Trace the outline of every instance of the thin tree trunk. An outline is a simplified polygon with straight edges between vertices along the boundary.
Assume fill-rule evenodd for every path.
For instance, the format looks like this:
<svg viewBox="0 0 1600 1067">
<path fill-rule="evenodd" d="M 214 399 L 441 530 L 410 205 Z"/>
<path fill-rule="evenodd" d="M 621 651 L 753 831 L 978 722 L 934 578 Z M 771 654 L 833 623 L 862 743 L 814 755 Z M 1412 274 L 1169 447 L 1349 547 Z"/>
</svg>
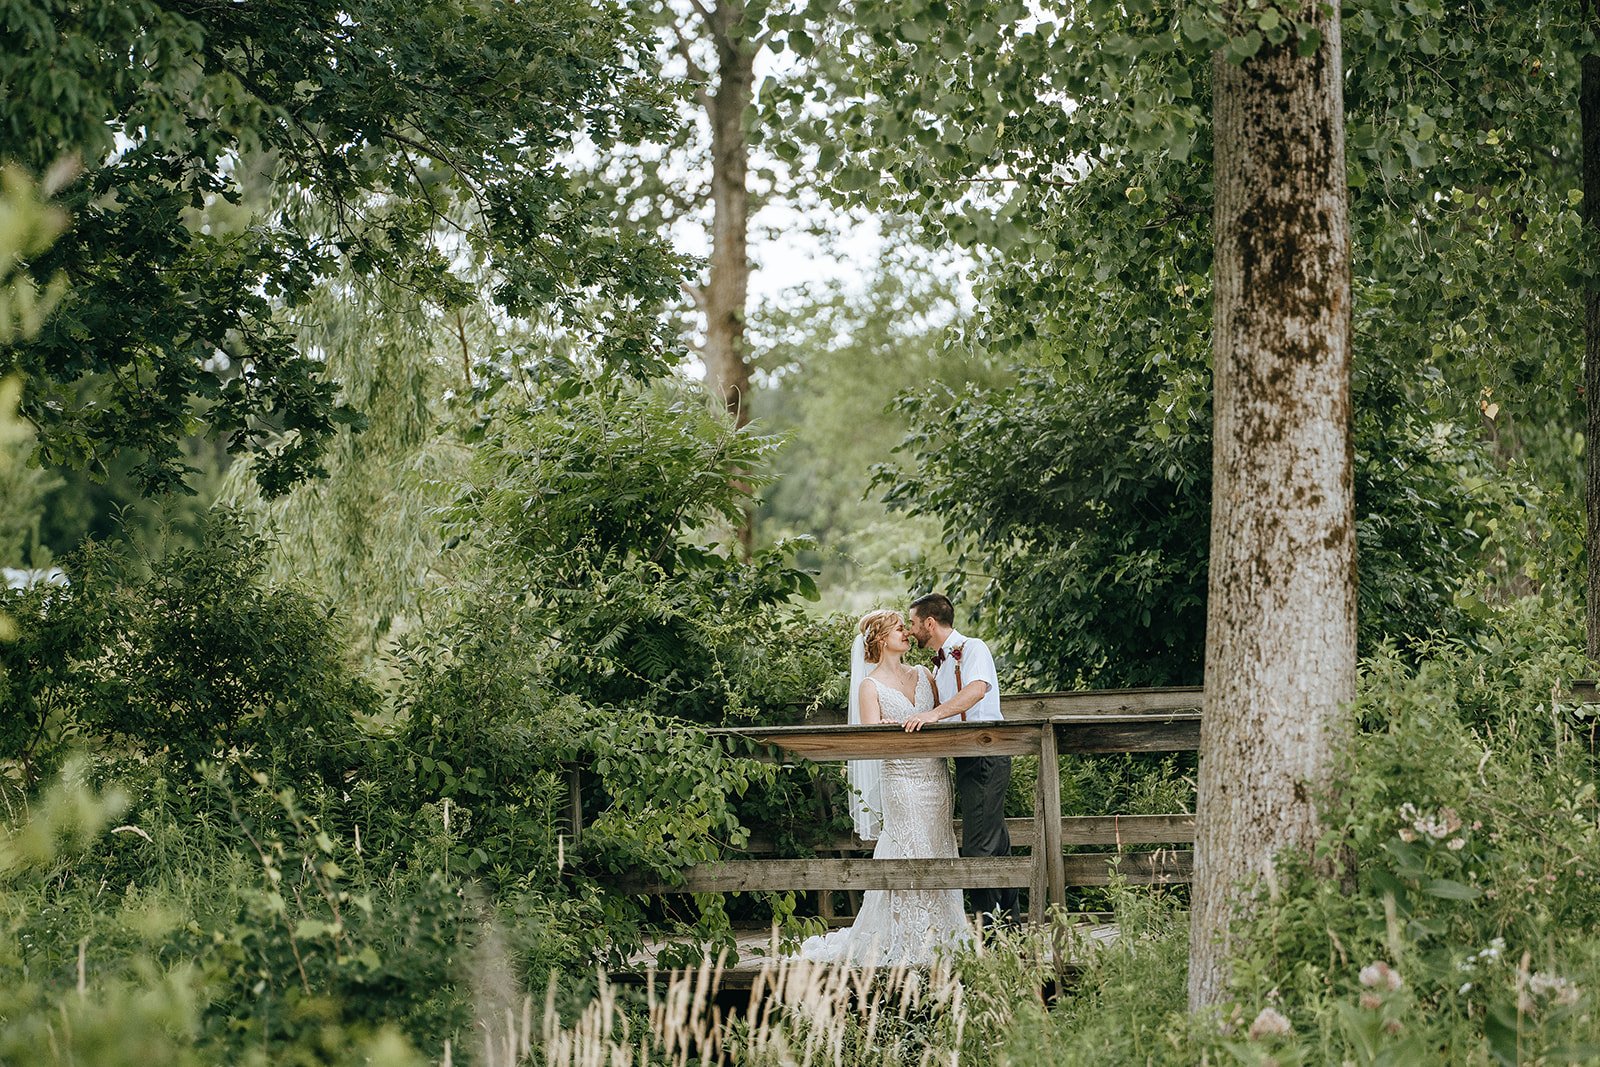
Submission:
<svg viewBox="0 0 1600 1067">
<path fill-rule="evenodd" d="M 1586 464 L 1587 626 L 1587 650 L 1591 662 L 1600 662 L 1600 279 L 1591 278 L 1585 283 L 1584 298 L 1584 373 Z M 1593 232 L 1600 233 L 1600 57 L 1590 53 L 1581 60 L 1580 111 L 1582 153 L 1583 213 L 1585 225 Z M 1600 30 L 1600 0 L 1585 0 L 1584 11 L 1590 26 Z"/>
<path fill-rule="evenodd" d="M 1317 800 L 1324 787 L 1355 691 L 1355 569 L 1349 381 L 1350 290 L 1339 23 L 1335 4 L 1314 55 L 1299 58 L 1293 38 L 1236 66 L 1218 55 L 1214 68 L 1215 201 L 1214 210 L 1214 472 L 1203 722 L 1198 785 L 1196 863 L 1190 946 L 1189 1002 L 1194 1010 L 1219 1002 L 1226 992 L 1229 930 L 1243 884 L 1259 877 L 1270 892 L 1273 856 L 1284 848 L 1310 848 L 1318 834 Z"/>
<path fill-rule="evenodd" d="M 744 0 L 723 0 L 713 11 L 712 35 L 717 54 L 718 80 L 708 105 L 711 130 L 713 226 L 708 280 L 703 292 L 707 327 L 703 355 L 710 383 L 739 428 L 749 421 L 750 374 L 745 351 L 745 325 L 750 271 L 747 242 L 749 203 L 747 184 L 749 147 L 743 120 L 752 99 L 754 50 L 736 31 L 744 15 Z M 748 513 L 738 536 L 747 558 L 751 552 L 753 537 L 752 521 Z"/>
</svg>

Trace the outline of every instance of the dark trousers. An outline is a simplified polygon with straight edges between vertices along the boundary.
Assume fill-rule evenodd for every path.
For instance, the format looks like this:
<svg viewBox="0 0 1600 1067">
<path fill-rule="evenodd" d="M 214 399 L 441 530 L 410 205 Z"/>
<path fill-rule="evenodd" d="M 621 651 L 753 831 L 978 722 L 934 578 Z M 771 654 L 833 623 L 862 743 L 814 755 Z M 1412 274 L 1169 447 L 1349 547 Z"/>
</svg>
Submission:
<svg viewBox="0 0 1600 1067">
<path fill-rule="evenodd" d="M 1011 758 L 1007 756 L 958 758 L 954 759 L 956 788 L 963 829 L 960 853 L 961 857 L 1010 856 L 1011 842 L 1005 823 L 1005 805 L 1011 774 Z M 985 888 L 968 890 L 974 912 L 992 917 L 997 912 L 1003 920 L 1018 919 L 1018 890 L 1013 887 L 1003 889 Z"/>
</svg>

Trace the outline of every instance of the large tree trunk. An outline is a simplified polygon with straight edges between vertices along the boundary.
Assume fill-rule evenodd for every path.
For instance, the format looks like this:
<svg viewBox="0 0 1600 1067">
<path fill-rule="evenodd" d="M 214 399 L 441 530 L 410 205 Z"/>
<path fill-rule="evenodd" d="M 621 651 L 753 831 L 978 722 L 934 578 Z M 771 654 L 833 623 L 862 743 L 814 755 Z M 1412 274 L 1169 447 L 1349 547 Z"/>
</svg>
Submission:
<svg viewBox="0 0 1600 1067">
<path fill-rule="evenodd" d="M 723 0 L 713 11 L 712 37 L 716 48 L 718 75 L 715 90 L 707 103 L 711 128 L 713 227 L 708 281 L 702 292 L 707 329 L 702 353 L 710 384 L 739 428 L 749 420 L 750 374 L 745 351 L 745 324 L 750 270 L 747 243 L 749 200 L 747 185 L 749 147 L 744 126 L 745 114 L 752 100 L 754 47 L 737 32 L 744 13 L 744 0 Z M 753 541 L 752 525 L 748 515 L 739 533 L 747 558 Z"/>
<path fill-rule="evenodd" d="M 1600 279 L 1592 278 L 1585 283 L 1585 345 L 1584 374 L 1586 463 L 1587 649 L 1591 662 L 1600 662 Z M 1593 232 L 1600 233 L 1600 56 L 1586 54 L 1581 61 L 1580 114 L 1582 153 L 1583 213 L 1585 225 Z M 1590 26 L 1600 31 L 1600 0 L 1584 0 L 1584 11 Z"/>
<path fill-rule="evenodd" d="M 1217 56 L 1214 71 L 1215 193 L 1214 218 L 1214 490 L 1190 955 L 1189 999 L 1192 1010 L 1219 1002 L 1226 991 L 1230 917 L 1236 914 L 1240 884 L 1261 877 L 1270 887 L 1273 856 L 1286 848 L 1309 848 L 1318 836 L 1317 805 L 1355 693 L 1356 598 L 1349 384 L 1350 286 L 1339 23 L 1336 4 L 1313 56 L 1300 58 L 1294 40 L 1263 49 L 1239 66 Z"/>
</svg>

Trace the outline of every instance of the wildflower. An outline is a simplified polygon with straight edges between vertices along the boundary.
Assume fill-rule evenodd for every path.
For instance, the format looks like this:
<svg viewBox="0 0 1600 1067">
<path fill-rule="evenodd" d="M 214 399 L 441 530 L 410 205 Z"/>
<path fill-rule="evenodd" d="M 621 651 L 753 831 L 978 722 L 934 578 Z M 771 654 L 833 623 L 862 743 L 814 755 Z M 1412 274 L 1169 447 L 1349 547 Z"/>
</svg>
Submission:
<svg viewBox="0 0 1600 1067">
<path fill-rule="evenodd" d="M 1458 851 L 1465 846 L 1466 842 L 1464 838 L 1460 837 L 1455 837 L 1447 842 L 1447 847 L 1453 851 Z"/>
<path fill-rule="evenodd" d="M 1248 1029 L 1249 1040 L 1259 1040 L 1265 1037 L 1287 1037 L 1292 1029 L 1289 1020 L 1274 1008 L 1267 1007 L 1262 1009 Z"/>
<path fill-rule="evenodd" d="M 1581 991 L 1577 985 L 1565 977 L 1543 972 L 1536 972 L 1529 977 L 1528 983 L 1530 991 L 1537 996 L 1550 996 L 1557 1005 L 1570 1006 L 1578 1001 Z"/>
<path fill-rule="evenodd" d="M 1399 1034 L 1402 1028 L 1402 1023 L 1397 1019 L 1390 1019 L 1385 1021 L 1384 1026 L 1385 1031 L 1392 1036 Z"/>
<path fill-rule="evenodd" d="M 1465 982 L 1458 990 L 1458 995 L 1466 995 L 1473 987 L 1473 982 Z"/>
<path fill-rule="evenodd" d="M 1359 971 L 1359 980 L 1362 986 L 1370 988 L 1384 987 L 1391 991 L 1398 991 L 1404 983 L 1400 975 L 1384 961 L 1375 961 Z"/>
<path fill-rule="evenodd" d="M 1369 991 L 1362 993 L 1359 999 L 1360 1008 L 1367 1010 L 1376 1010 L 1380 1008 L 1382 1004 L 1382 999 L 1375 993 Z"/>
</svg>

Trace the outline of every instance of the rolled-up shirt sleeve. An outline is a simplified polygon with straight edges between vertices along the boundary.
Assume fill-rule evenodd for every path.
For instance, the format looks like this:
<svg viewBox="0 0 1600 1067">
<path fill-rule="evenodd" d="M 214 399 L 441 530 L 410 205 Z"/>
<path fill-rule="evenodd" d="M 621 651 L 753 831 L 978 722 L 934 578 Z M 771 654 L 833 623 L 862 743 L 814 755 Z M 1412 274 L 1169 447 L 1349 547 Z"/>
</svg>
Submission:
<svg viewBox="0 0 1600 1067">
<path fill-rule="evenodd" d="M 986 643 L 979 639 L 973 638 L 967 640 L 962 650 L 961 663 L 961 678 L 963 687 L 981 679 L 988 684 L 988 690 L 974 708 L 983 719 L 1000 719 L 999 690 L 996 666 L 993 656 Z"/>
</svg>

